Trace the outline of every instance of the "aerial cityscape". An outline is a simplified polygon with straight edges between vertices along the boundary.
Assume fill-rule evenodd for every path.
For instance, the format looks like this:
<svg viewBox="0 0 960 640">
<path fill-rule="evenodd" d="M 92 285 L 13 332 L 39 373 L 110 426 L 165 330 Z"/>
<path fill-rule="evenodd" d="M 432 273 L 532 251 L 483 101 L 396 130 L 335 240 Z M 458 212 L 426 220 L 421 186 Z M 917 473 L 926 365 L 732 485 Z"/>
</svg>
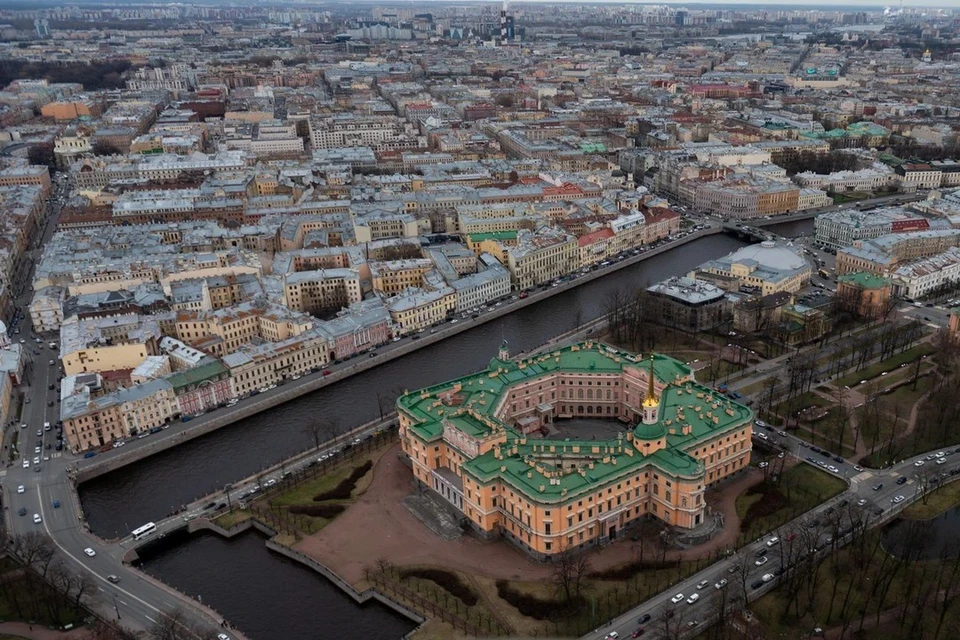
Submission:
<svg viewBox="0 0 960 640">
<path fill-rule="evenodd" d="M 423 640 L 471 638 L 949 640 L 960 636 L 960 279 L 960 7 L 951 2 L 834 4 L 549 2 L 53 2 L 0 4 L 0 416 L 3 426 L 0 638 L 39 640 L 318 640 L 353 637 Z"/>
</svg>

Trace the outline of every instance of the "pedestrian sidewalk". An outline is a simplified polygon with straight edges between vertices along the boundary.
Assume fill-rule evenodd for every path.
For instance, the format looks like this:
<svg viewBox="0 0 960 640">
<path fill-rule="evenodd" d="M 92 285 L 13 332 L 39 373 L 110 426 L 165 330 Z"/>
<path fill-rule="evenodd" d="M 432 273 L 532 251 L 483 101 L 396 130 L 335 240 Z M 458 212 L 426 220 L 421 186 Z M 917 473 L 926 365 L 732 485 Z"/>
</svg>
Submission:
<svg viewBox="0 0 960 640">
<path fill-rule="evenodd" d="M 89 637 L 89 630 L 83 627 L 64 632 L 60 631 L 52 630 L 37 624 L 29 625 L 31 624 L 20 622 L 4 622 L 0 624 L 0 634 L 6 634 L 33 640 L 82 640 Z"/>
</svg>

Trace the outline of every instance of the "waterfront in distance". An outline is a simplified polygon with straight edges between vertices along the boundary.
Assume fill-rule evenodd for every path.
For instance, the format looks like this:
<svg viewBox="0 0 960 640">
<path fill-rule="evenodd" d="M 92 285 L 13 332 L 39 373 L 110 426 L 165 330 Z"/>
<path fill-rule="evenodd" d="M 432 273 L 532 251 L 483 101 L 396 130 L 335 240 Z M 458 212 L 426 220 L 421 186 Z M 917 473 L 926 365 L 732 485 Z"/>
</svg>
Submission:
<svg viewBox="0 0 960 640">
<path fill-rule="evenodd" d="M 401 390 L 423 387 L 477 370 L 486 365 L 504 338 L 515 353 L 535 348 L 551 338 L 574 328 L 577 319 L 584 322 L 601 315 L 608 293 L 618 289 L 631 289 L 690 271 L 706 260 L 716 258 L 745 245 L 742 241 L 720 234 L 694 241 L 455 336 L 305 396 L 86 483 L 80 486 L 80 495 L 91 530 L 105 538 L 125 535 L 145 522 L 160 519 L 187 502 L 281 460 L 313 444 L 311 436 L 302 429 L 306 421 L 317 415 L 334 414 L 344 430 L 379 417 L 377 394 L 395 394 Z"/>
<path fill-rule="evenodd" d="M 745 243 L 720 233 L 694 241 L 465 332 L 219 430 L 81 485 L 79 494 L 91 529 L 105 539 L 124 535 L 144 523 L 164 517 L 179 506 L 311 446 L 312 438 L 302 427 L 313 415 L 335 414 L 342 428 L 354 427 L 379 416 L 377 395 L 422 387 L 485 367 L 504 337 L 514 353 L 529 350 L 574 327 L 579 313 L 581 323 L 601 315 L 608 293 L 619 288 L 633 288 L 687 272 L 703 262 L 729 253 Z"/>
<path fill-rule="evenodd" d="M 325 640 L 329 638 L 359 637 L 376 640 L 397 640 L 414 628 L 414 623 L 375 601 L 360 607 L 332 583 L 294 561 L 268 550 L 261 535 L 251 531 L 228 540 L 211 533 L 177 536 L 141 564 L 141 569 L 166 583 L 212 607 L 252 640 Z"/>
</svg>

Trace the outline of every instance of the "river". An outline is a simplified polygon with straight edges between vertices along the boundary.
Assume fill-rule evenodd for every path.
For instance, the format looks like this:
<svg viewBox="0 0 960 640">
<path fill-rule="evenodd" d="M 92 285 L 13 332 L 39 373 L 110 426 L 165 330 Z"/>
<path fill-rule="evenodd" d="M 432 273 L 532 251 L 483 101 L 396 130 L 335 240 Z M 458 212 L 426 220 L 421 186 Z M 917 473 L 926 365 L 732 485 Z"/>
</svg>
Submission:
<svg viewBox="0 0 960 640">
<path fill-rule="evenodd" d="M 329 638 L 359 637 L 369 639 L 396 640 L 414 628 L 414 623 L 375 601 L 360 607 L 332 583 L 297 562 L 268 550 L 261 535 L 251 531 L 227 540 L 212 533 L 180 536 L 167 542 L 141 562 L 141 569 L 213 608 L 251 640 L 325 640 Z"/>
<path fill-rule="evenodd" d="M 80 496 L 91 530 L 106 538 L 122 535 L 146 522 L 162 518 L 180 505 L 277 462 L 311 445 L 312 439 L 302 426 L 311 415 L 335 415 L 341 427 L 352 427 L 378 417 L 378 396 L 426 386 L 481 369 L 494 356 L 501 341 L 506 338 L 513 352 L 527 351 L 574 327 L 578 316 L 582 322 L 600 316 L 609 292 L 621 288 L 635 288 L 690 271 L 704 261 L 719 257 L 745 245 L 740 241 L 721 233 L 694 241 L 528 307 L 329 386 L 305 396 L 86 483 L 80 486 Z"/>
</svg>

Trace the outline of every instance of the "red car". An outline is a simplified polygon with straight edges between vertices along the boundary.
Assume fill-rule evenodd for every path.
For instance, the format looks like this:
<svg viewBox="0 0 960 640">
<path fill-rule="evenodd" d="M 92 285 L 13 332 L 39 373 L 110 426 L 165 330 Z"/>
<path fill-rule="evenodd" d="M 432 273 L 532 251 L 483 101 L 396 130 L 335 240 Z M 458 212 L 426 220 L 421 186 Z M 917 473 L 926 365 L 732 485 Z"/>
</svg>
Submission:
<svg viewBox="0 0 960 640">
<path fill-rule="evenodd" d="M 639 628 L 633 632 L 632 635 L 633 638 L 637 638 L 643 635 L 645 632 L 643 628 Z"/>
</svg>

